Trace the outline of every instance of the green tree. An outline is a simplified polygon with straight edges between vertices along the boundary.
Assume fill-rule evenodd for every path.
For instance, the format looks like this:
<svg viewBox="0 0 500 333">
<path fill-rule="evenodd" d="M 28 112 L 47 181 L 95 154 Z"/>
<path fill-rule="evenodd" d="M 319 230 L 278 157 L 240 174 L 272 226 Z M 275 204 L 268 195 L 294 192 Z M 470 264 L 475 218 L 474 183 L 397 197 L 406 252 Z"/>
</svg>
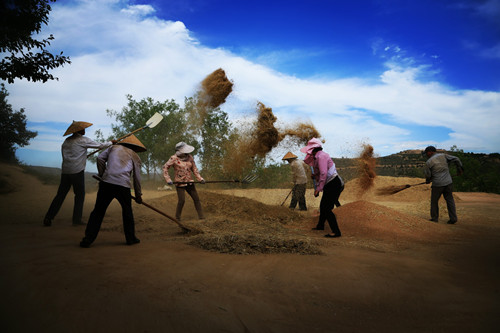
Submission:
<svg viewBox="0 0 500 333">
<path fill-rule="evenodd" d="M 137 138 L 145 145 L 148 151 L 140 154 L 144 170 L 149 177 L 157 171 L 165 163 L 175 150 L 175 144 L 179 141 L 191 141 L 184 131 L 185 125 L 185 111 L 173 100 L 168 100 L 164 102 L 158 102 L 149 97 L 143 99 L 139 101 L 134 100 L 131 95 L 126 95 L 128 102 L 121 112 L 110 110 L 106 111 L 109 116 L 114 118 L 118 122 L 112 125 L 112 135 L 108 140 L 118 138 L 135 130 L 144 126 L 149 118 L 150 118 L 157 112 L 165 118 L 155 127 L 151 129 L 146 129 L 136 133 Z"/>
<path fill-rule="evenodd" d="M 454 170 L 450 170 L 452 174 L 454 186 L 456 191 L 479 192 L 487 192 L 500 193 L 500 159 L 498 158 L 499 154 L 477 154 L 465 152 L 455 145 L 450 148 L 450 153 L 460 159 L 463 165 L 464 172 L 462 176 L 456 176 Z"/>
<path fill-rule="evenodd" d="M 7 100 L 8 93 L 3 83 L 2 82 L 0 92 L 0 159 L 4 161 L 13 162 L 18 162 L 15 153 L 18 146 L 22 147 L 28 144 L 30 140 L 37 136 L 37 132 L 27 130 L 26 125 L 26 116 L 22 108 L 18 111 L 13 111 L 12 107 Z"/>
<path fill-rule="evenodd" d="M 51 9 L 50 3 L 56 0 L 2 0 L 0 3 L 0 15 L 2 22 L 0 26 L 0 53 L 6 54 L 0 63 L 0 79 L 13 83 L 16 78 L 20 79 L 24 78 L 30 81 L 44 81 L 57 79 L 49 71 L 65 64 L 71 64 L 69 57 L 63 56 L 63 51 L 58 55 L 54 55 L 48 51 L 46 49 L 54 38 L 52 34 L 45 39 L 39 40 L 33 38 L 31 35 L 40 33 L 42 29 L 42 25 L 48 25 L 48 16 Z"/>
</svg>

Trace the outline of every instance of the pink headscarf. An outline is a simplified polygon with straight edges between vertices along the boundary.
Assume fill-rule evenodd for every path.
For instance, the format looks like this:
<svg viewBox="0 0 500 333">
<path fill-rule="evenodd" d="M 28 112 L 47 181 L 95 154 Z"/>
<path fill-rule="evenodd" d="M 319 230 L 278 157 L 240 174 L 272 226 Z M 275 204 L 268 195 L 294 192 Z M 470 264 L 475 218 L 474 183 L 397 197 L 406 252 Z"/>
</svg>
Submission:
<svg viewBox="0 0 500 333">
<path fill-rule="evenodd" d="M 311 166 L 314 164 L 314 157 L 312 154 L 313 149 L 315 148 L 322 147 L 322 143 L 319 139 L 315 138 L 312 138 L 312 139 L 308 141 L 307 146 L 304 147 L 300 149 L 301 152 L 306 153 L 306 156 L 304 160 L 305 163 Z"/>
</svg>

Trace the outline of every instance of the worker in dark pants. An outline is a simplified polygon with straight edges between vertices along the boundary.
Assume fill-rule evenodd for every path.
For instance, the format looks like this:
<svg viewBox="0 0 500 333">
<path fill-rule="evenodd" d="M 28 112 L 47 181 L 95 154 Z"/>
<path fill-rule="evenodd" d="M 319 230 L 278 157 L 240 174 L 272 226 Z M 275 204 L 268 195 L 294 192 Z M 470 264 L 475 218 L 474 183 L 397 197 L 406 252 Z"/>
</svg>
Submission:
<svg viewBox="0 0 500 333">
<path fill-rule="evenodd" d="M 446 201 L 449 218 L 448 224 L 454 224 L 458 221 L 455 203 L 453 196 L 453 183 L 449 168 L 449 164 L 455 164 L 459 175 L 463 175 L 463 167 L 459 158 L 445 153 L 438 153 L 436 148 L 433 146 L 427 146 L 423 153 L 428 157 L 424 170 L 426 179 L 426 183 L 432 183 L 431 190 L 431 207 L 430 211 L 431 217 L 430 221 L 437 223 L 439 218 L 439 200 L 442 195 Z"/>
<path fill-rule="evenodd" d="M 289 152 L 281 159 L 286 161 L 290 164 L 292 173 L 293 181 L 294 185 L 292 189 L 292 196 L 289 208 L 294 210 L 299 203 L 299 210 L 306 212 L 307 208 L 305 196 L 306 192 L 307 178 L 304 166 L 306 166 L 302 160 L 298 160 L 298 156 L 297 156 L 290 152 Z"/>
<path fill-rule="evenodd" d="M 133 245 L 141 242 L 135 235 L 135 225 L 131 202 L 132 198 L 131 193 L 131 178 L 133 178 L 133 183 L 135 194 L 135 199 L 137 203 L 142 203 L 141 180 L 141 161 L 136 152 L 141 152 L 146 151 L 145 147 L 134 135 L 130 135 L 116 145 L 106 150 L 99 155 L 97 159 L 97 164 L 99 176 L 102 180 L 99 185 L 95 206 L 90 216 L 85 232 L 85 236 L 80 243 L 81 247 L 87 248 L 94 242 L 98 234 L 107 209 L 113 199 L 117 199 L 122 208 L 123 228 L 127 245 Z"/>
<path fill-rule="evenodd" d="M 61 151 L 63 160 L 61 170 L 61 178 L 58 190 L 44 218 L 43 226 L 51 226 L 53 220 L 59 211 L 71 187 L 73 187 L 73 191 L 75 195 L 72 222 L 73 225 L 86 225 L 82 221 L 82 216 L 85 194 L 85 184 L 84 173 L 87 157 L 87 148 L 94 148 L 100 149 L 117 142 L 115 141 L 100 143 L 96 142 L 85 136 L 85 129 L 93 124 L 81 121 L 73 121 L 66 131 L 63 136 L 71 134 L 62 144 Z"/>
<path fill-rule="evenodd" d="M 305 163 L 313 167 L 314 170 L 313 175 L 316 185 L 314 196 L 318 197 L 320 192 L 324 192 L 320 204 L 320 213 L 317 225 L 313 230 L 324 230 L 324 225 L 327 220 L 332 232 L 324 236 L 330 238 L 341 237 L 341 232 L 338 226 L 336 217 L 332 210 L 339 201 L 339 196 L 343 189 L 344 184 L 336 169 L 335 164 L 329 155 L 323 151 L 321 140 L 314 138 L 308 141 L 307 146 L 300 149 L 301 152 L 306 153 Z"/>
</svg>

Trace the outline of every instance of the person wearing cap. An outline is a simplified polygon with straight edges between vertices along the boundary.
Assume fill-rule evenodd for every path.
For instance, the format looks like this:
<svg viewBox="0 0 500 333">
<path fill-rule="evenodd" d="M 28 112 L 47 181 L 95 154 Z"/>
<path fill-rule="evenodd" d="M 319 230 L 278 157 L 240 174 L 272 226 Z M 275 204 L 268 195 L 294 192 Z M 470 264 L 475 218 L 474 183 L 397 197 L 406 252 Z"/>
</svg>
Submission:
<svg viewBox="0 0 500 333">
<path fill-rule="evenodd" d="M 320 204 L 320 213 L 317 225 L 313 230 L 324 230 L 325 221 L 327 220 L 332 232 L 324 236 L 330 238 L 341 237 L 341 232 L 338 226 L 337 220 L 335 215 L 332 211 L 338 200 L 344 184 L 336 169 L 335 164 L 329 155 L 323 151 L 321 140 L 314 138 L 308 142 L 306 147 L 301 148 L 300 151 L 307 154 L 303 162 L 313 167 L 314 171 L 312 177 L 316 182 L 316 186 L 314 196 L 318 197 L 320 192 L 323 192 Z"/>
<path fill-rule="evenodd" d="M 192 197 L 199 219 L 205 219 L 201 204 L 192 176 L 192 173 L 200 183 L 204 184 L 206 182 L 200 174 L 193 157 L 190 153 L 194 152 L 194 147 L 189 145 L 184 142 L 178 142 L 175 147 L 175 152 L 163 166 L 163 172 L 165 181 L 170 185 L 174 184 L 168 172 L 169 169 L 173 167 L 175 173 L 174 178 L 178 198 L 178 202 L 176 210 L 176 219 L 180 222 L 182 212 L 185 202 L 185 191 Z"/>
<path fill-rule="evenodd" d="M 53 220 L 59 211 L 71 187 L 73 187 L 73 191 L 75 195 L 73 213 L 72 219 L 73 225 L 85 225 L 82 221 L 82 216 L 85 193 L 85 184 L 84 173 L 87 157 L 87 148 L 94 148 L 101 149 L 117 142 L 113 140 L 109 142 L 101 143 L 96 142 L 85 136 L 85 129 L 93 124 L 82 121 L 73 121 L 66 131 L 63 136 L 71 134 L 63 143 L 61 149 L 62 157 L 61 178 L 58 190 L 44 218 L 43 222 L 44 226 L 51 226 Z"/>
<path fill-rule="evenodd" d="M 425 148 L 424 153 L 428 159 L 423 170 L 426 178 L 426 183 L 432 183 L 431 190 L 431 206 L 430 211 L 431 217 L 430 221 L 434 222 L 438 222 L 439 216 L 439 207 L 438 203 L 441 196 L 442 195 L 446 201 L 449 218 L 448 224 L 454 224 L 458 221 L 455 203 L 453 196 L 453 183 L 449 168 L 450 163 L 456 164 L 458 175 L 463 175 L 463 167 L 459 158 L 445 153 L 438 153 L 436 148 L 433 146 L 429 146 Z"/>
<path fill-rule="evenodd" d="M 307 178 L 306 173 L 304 168 L 305 164 L 300 159 L 299 161 L 297 156 L 290 152 L 289 152 L 281 159 L 289 162 L 292 172 L 293 181 L 292 196 L 289 208 L 294 209 L 299 203 L 299 210 L 303 211 L 307 210 L 305 195 L 306 191 Z"/>
<path fill-rule="evenodd" d="M 133 184 L 136 203 L 142 203 L 141 180 L 141 161 L 137 153 L 146 151 L 146 147 L 132 134 L 116 144 L 99 154 L 97 161 L 98 174 L 101 179 L 94 209 L 90 215 L 85 232 L 85 236 L 80 243 L 81 247 L 88 248 L 95 240 L 98 234 L 107 209 L 113 199 L 117 199 L 122 208 L 123 228 L 127 245 L 134 245 L 141 241 L 135 236 L 135 225 L 131 202 L 132 198 L 131 193 L 131 177 L 133 180 Z"/>
</svg>

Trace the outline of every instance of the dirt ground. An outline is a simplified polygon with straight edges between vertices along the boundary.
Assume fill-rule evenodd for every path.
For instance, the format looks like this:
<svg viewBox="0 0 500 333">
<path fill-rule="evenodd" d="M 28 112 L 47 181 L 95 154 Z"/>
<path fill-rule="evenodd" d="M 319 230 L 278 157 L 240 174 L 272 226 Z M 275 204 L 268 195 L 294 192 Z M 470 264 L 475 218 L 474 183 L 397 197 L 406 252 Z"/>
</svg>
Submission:
<svg viewBox="0 0 500 333">
<path fill-rule="evenodd" d="M 1 165 L 0 184 L 6 193 L 0 194 L 0 221 L 1 269 L 0 279 L 2 332 L 497 332 L 500 324 L 500 195 L 481 193 L 455 193 L 459 222 L 448 226 L 445 204 L 441 203 L 441 221 L 436 224 L 428 221 L 430 189 L 428 185 L 416 186 L 391 196 L 377 196 L 374 190 L 362 195 L 357 189 L 356 180 L 348 183 L 340 199 L 342 206 L 335 210 L 343 236 L 335 239 L 324 239 L 325 232 L 310 230 L 315 225 L 319 201 L 308 189 L 307 200 L 309 211 L 303 212 L 291 211 L 282 203 L 289 191 L 249 189 L 219 190 L 198 186 L 207 220 L 197 220 L 191 199 L 187 197 L 182 222 L 205 231 L 198 235 L 184 235 L 176 224 L 142 205 L 133 204 L 137 234 L 141 241 L 138 245 L 126 246 L 121 226 L 120 206 L 116 201 L 110 205 L 97 241 L 88 250 L 78 247 L 85 228 L 71 226 L 73 194 L 69 194 L 52 227 L 42 227 L 42 219 L 56 191 L 57 186 L 46 186 L 16 167 Z M 143 200 L 173 216 L 177 199 L 172 191 L 146 191 Z M 375 187 L 420 183 L 420 179 L 376 177 Z M 87 188 L 84 215 L 86 221 L 94 205 L 96 188 Z M 295 245 L 304 242 L 318 250 L 320 254 L 302 254 Z M 237 247 L 212 247 L 210 251 L 202 248 L 205 243 L 224 245 L 236 239 L 242 240 Z M 267 235 L 276 237 L 259 248 L 253 243 Z M 254 254 L 235 254 L 235 249 Z M 280 244 L 282 237 L 291 242 Z"/>
</svg>

